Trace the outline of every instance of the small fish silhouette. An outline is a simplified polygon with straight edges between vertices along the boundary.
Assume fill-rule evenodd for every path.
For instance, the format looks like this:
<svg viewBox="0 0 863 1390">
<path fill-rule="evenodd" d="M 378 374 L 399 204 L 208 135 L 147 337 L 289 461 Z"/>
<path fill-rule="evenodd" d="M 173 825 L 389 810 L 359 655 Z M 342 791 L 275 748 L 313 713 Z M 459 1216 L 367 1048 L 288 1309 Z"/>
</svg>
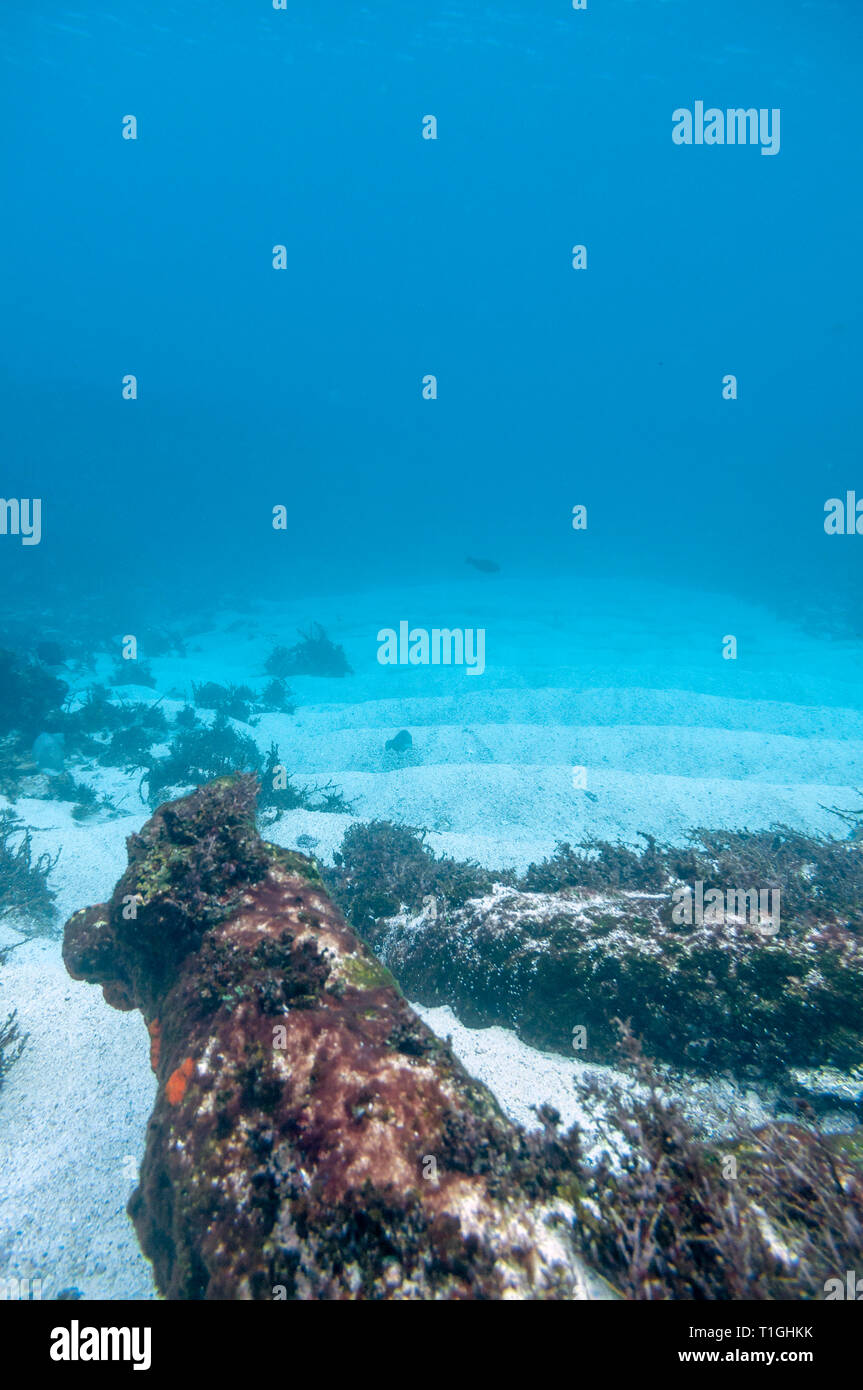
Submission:
<svg viewBox="0 0 863 1390">
<path fill-rule="evenodd" d="M 393 751 L 397 753 L 403 753 L 412 746 L 412 738 L 410 734 L 407 730 L 402 730 L 393 737 L 385 742 L 385 749 Z"/>
<path fill-rule="evenodd" d="M 500 567 L 496 562 L 486 559 L 470 557 L 469 555 L 465 562 L 480 571 L 487 573 L 496 573 L 500 571 Z"/>
</svg>

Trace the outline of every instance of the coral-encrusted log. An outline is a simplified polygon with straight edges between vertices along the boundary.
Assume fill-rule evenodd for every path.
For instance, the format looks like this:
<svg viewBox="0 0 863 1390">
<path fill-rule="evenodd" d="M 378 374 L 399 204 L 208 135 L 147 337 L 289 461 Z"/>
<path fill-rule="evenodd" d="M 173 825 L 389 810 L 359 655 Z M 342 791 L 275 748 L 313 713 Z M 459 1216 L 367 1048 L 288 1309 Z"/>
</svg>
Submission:
<svg viewBox="0 0 863 1390">
<path fill-rule="evenodd" d="M 570 889 L 544 893 L 501 887 L 456 909 L 429 896 L 422 912 L 379 919 L 366 935 L 412 1000 L 424 1005 L 448 1004 L 468 1026 L 506 1025 L 533 1046 L 572 1053 L 573 1030 L 580 1025 L 586 1029 L 587 1050 L 581 1060 L 613 1062 L 618 1056 L 616 1018 L 627 1019 L 651 1056 L 673 1064 L 704 1069 L 757 1067 L 763 1074 L 781 1073 L 786 1066 L 848 1068 L 859 1058 L 863 1036 L 863 941 L 853 924 L 791 919 L 773 936 L 735 916 L 686 926 L 673 923 L 670 893 Z"/>
<path fill-rule="evenodd" d="M 548 1123 L 544 1136 L 528 1136 L 508 1123 L 485 1088 L 474 1082 L 407 1005 L 387 971 L 350 930 L 326 894 L 312 861 L 261 841 L 254 827 L 255 779 L 244 777 L 216 781 L 193 795 L 162 807 L 129 843 L 129 865 L 108 904 L 76 913 L 65 927 L 64 960 L 72 977 L 102 983 L 106 1000 L 118 1008 L 142 1010 L 159 1087 L 131 1214 L 162 1293 L 171 1298 L 256 1299 L 420 1299 L 579 1298 L 591 1295 L 571 1240 L 575 1153 Z"/>
</svg>

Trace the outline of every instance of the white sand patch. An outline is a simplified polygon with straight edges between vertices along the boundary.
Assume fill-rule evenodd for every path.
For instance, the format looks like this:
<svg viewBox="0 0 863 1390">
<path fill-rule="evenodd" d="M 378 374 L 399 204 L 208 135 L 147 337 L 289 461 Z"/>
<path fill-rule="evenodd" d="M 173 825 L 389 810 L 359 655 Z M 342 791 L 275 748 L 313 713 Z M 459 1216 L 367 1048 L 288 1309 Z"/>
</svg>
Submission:
<svg viewBox="0 0 863 1390">
<path fill-rule="evenodd" d="M 87 1298 L 143 1298 L 154 1296 L 149 1264 L 141 1254 L 125 1206 L 134 1187 L 147 1121 L 155 1097 L 155 1080 L 149 1068 L 147 1036 L 139 1014 L 121 1013 L 105 1005 L 100 989 L 72 981 L 64 969 L 57 940 L 33 940 L 15 949 L 2 969 L 1 1011 L 15 1003 L 22 1030 L 28 1034 L 25 1050 L 8 1075 L 0 1094 L 0 1270 L 2 1276 L 43 1280 L 43 1298 L 53 1298 L 62 1288 L 78 1287 Z"/>
<path fill-rule="evenodd" d="M 584 1094 L 586 1083 L 595 1081 L 604 1089 L 615 1084 L 629 1086 L 628 1076 L 610 1066 L 593 1064 L 536 1049 L 521 1041 L 513 1031 L 502 1027 L 469 1028 L 462 1024 L 448 1006 L 429 1008 L 415 1004 L 411 1006 L 438 1037 L 451 1039 L 453 1050 L 466 1069 L 493 1092 L 507 1117 L 526 1129 L 540 1129 L 535 1108 L 548 1104 L 559 1112 L 563 1129 L 578 1124 L 587 1158 L 594 1161 L 606 1146 Z M 740 1087 L 726 1079 L 705 1079 L 684 1074 L 669 1083 L 669 1093 L 681 1100 L 686 1115 L 704 1138 L 714 1140 L 738 1133 L 743 1125 L 759 1126 L 779 1117 L 789 1119 L 792 1115 L 783 1112 L 773 1091 Z"/>
<path fill-rule="evenodd" d="M 22 940 L 8 920 L 0 932 L 3 943 L 21 940 L 0 970 L 0 1015 L 16 1007 L 22 1031 L 28 1035 L 25 1050 L 0 1089 L 0 1275 L 43 1280 L 43 1297 L 50 1298 L 65 1287 L 79 1287 L 88 1298 L 153 1297 L 150 1266 L 140 1253 L 132 1224 L 125 1212 L 142 1152 L 146 1125 L 155 1095 L 155 1080 L 149 1068 L 148 1039 L 139 1014 L 121 1013 L 105 1004 L 100 988 L 73 981 L 64 970 L 59 935 Z M 109 896 L 126 860 L 124 836 L 140 826 L 142 816 L 77 824 L 68 804 L 26 799 L 15 806 L 22 818 L 36 828 L 33 851 L 62 851 L 51 881 L 58 892 L 58 919 Z"/>
</svg>

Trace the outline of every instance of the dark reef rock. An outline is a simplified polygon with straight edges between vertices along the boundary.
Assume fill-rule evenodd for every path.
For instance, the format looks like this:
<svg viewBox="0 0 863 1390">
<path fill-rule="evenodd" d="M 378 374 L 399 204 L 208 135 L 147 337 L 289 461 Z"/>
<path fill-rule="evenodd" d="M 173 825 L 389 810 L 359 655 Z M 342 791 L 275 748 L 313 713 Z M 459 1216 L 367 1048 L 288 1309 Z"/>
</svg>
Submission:
<svg viewBox="0 0 863 1390">
<path fill-rule="evenodd" d="M 329 899 L 311 860 L 261 841 L 255 828 L 255 779 L 227 777 L 160 809 L 128 843 L 129 863 L 109 903 L 78 912 L 67 923 L 63 958 L 72 977 L 100 983 L 110 1005 L 143 1012 L 159 1085 L 138 1187 L 128 1206 L 162 1294 L 178 1299 L 575 1299 L 590 1296 L 589 1277 L 575 1252 L 572 1203 L 579 1161 L 574 1139 L 559 1137 L 550 1121 L 542 1134 L 526 1135 L 505 1120 L 489 1092 L 473 1080 L 408 1006 L 388 972 L 351 931 Z"/>
<path fill-rule="evenodd" d="M 433 855 L 420 832 L 385 822 L 351 825 L 326 877 L 349 920 L 397 976 L 410 997 L 425 1005 L 450 1004 L 467 1025 L 510 1025 L 526 1042 L 571 1054 L 574 1028 L 587 1030 L 577 1043 L 581 1060 L 612 1062 L 616 1045 L 615 1018 L 628 1019 L 653 1058 L 683 1067 L 766 1076 L 793 1069 L 854 1068 L 863 1055 L 863 808 L 837 814 L 851 830 L 846 838 L 812 836 L 781 824 L 758 832 L 697 829 L 682 846 L 664 845 L 644 834 L 641 847 L 588 838 L 578 847 L 565 842 L 520 878 Z M 700 884 L 705 905 L 720 896 L 719 922 L 691 910 L 693 885 Z M 689 894 L 690 912 L 679 916 L 674 905 L 682 889 Z M 765 890 L 770 920 L 761 922 Z"/>
<path fill-rule="evenodd" d="M 404 753 L 412 747 L 413 740 L 409 731 L 403 729 L 396 734 L 393 738 L 389 739 L 385 742 L 385 749 L 400 754 Z"/>
<path fill-rule="evenodd" d="M 614 1061 L 617 1034 L 615 1018 L 628 1019 L 651 1057 L 693 1069 L 757 1071 L 766 1075 L 792 1067 L 853 1066 L 863 1055 L 863 938 L 855 924 L 811 916 L 784 921 L 777 936 L 764 936 L 743 921 L 678 927 L 671 921 L 669 893 L 588 889 L 530 893 L 503 887 L 459 905 L 429 895 L 421 912 L 414 908 L 362 927 L 365 936 L 411 998 L 424 1005 L 449 1004 L 467 1026 L 511 1026 L 527 1043 L 572 1054 L 574 1028 L 587 1028 L 587 1047 L 578 1054 L 585 1061 Z"/>
</svg>

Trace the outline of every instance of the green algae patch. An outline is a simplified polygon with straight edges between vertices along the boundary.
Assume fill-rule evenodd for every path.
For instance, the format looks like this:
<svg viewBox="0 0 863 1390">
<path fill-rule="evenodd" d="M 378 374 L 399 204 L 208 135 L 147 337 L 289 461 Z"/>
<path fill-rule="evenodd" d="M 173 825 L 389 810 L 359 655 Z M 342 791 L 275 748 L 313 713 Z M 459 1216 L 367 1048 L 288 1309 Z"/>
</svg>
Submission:
<svg viewBox="0 0 863 1390">
<path fill-rule="evenodd" d="M 859 1169 L 863 1169 L 863 1126 L 858 1126 L 849 1133 L 828 1135 L 827 1141 L 829 1148 Z"/>
<path fill-rule="evenodd" d="M 287 874 L 300 878 L 312 885 L 323 887 L 323 882 L 315 861 L 299 852 L 281 847 L 267 841 L 262 841 L 263 849 L 273 864 Z"/>
<path fill-rule="evenodd" d="M 385 987 L 393 988 L 401 995 L 401 991 L 395 979 L 387 967 L 374 957 L 354 955 L 343 958 L 341 962 L 342 974 L 349 984 L 358 989 L 369 990 Z"/>
</svg>

